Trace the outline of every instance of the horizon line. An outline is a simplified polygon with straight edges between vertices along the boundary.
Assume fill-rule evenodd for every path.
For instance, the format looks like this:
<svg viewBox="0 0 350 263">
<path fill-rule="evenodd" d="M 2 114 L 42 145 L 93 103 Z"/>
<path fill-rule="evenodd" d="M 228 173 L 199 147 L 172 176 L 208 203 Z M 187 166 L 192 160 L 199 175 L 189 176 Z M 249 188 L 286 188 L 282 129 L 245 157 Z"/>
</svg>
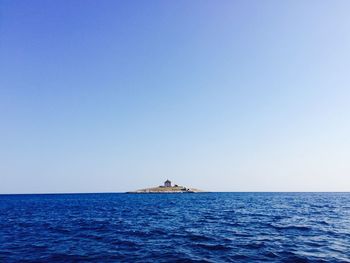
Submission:
<svg viewBox="0 0 350 263">
<path fill-rule="evenodd" d="M 350 193 L 350 189 L 349 191 L 211 191 L 199 192 L 195 194 L 214 193 Z M 70 195 L 87 194 L 134 194 L 127 191 L 119 192 L 111 192 L 107 191 L 109 192 L 53 192 L 31 193 L 0 193 L 0 196 L 9 195 L 62 195 L 66 194 L 67 195 L 72 194 Z M 136 193 L 139 194 L 160 194 L 158 193 Z M 179 194 L 177 193 L 159 193 L 162 194 Z"/>
</svg>

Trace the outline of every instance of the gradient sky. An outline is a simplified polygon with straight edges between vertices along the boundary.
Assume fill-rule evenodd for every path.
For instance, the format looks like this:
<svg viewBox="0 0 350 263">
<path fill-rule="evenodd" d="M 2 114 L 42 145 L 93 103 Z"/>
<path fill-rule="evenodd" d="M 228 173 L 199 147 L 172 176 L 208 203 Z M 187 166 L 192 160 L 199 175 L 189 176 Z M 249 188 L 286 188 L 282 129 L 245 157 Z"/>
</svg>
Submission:
<svg viewBox="0 0 350 263">
<path fill-rule="evenodd" d="M 0 0 L 0 193 L 95 192 L 112 192 L 125 191 L 161 184 L 167 177 L 176 183 L 213 191 L 350 191 L 350 1 L 261 0 L 223 1 L 96 1 L 77 0 L 55 1 L 32 1 Z"/>
</svg>

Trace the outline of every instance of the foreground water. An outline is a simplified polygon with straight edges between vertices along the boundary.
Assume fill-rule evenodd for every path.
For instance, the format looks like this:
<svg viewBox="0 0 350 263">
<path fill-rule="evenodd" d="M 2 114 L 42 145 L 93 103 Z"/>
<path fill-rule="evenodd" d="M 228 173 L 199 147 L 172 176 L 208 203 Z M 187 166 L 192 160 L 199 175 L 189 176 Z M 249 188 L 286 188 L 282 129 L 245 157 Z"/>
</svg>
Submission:
<svg viewBox="0 0 350 263">
<path fill-rule="evenodd" d="M 111 262 L 307 262 L 350 262 L 350 193 L 202 193 L 198 194 L 69 194 L 55 195 L 0 195 L 0 262 L 76 262 L 80 261 Z"/>
</svg>

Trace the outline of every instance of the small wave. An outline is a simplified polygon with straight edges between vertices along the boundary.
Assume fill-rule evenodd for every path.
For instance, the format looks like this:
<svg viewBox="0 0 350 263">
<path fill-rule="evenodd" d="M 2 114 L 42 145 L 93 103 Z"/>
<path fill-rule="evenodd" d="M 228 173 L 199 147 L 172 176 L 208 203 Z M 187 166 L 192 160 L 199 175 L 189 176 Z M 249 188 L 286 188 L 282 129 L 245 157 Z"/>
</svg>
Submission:
<svg viewBox="0 0 350 263">
<path fill-rule="evenodd" d="M 306 231 L 311 231 L 312 229 L 311 227 L 307 226 L 290 225 L 284 226 L 286 225 L 279 225 L 271 224 L 269 225 L 275 229 L 280 230 L 289 230 Z"/>
<path fill-rule="evenodd" d="M 278 255 L 276 253 L 269 251 L 267 252 L 266 252 L 262 255 L 268 258 L 278 258 Z"/>
<path fill-rule="evenodd" d="M 111 243 L 111 244 L 116 246 L 119 247 L 134 248 L 139 245 L 136 242 L 128 240 L 115 240 L 109 243 Z"/>
<path fill-rule="evenodd" d="M 224 251 L 231 250 L 231 248 L 230 247 L 219 244 L 209 244 L 197 243 L 196 246 L 206 249 L 210 251 Z"/>
<path fill-rule="evenodd" d="M 264 242 L 249 242 L 251 243 L 238 245 L 237 246 L 248 249 L 260 249 L 265 247 L 266 246 Z"/>
<path fill-rule="evenodd" d="M 308 258 L 307 256 L 302 256 L 290 251 L 286 252 L 279 253 L 279 257 L 280 256 L 282 262 L 293 263 L 303 263 L 318 262 L 318 263 L 327 262 L 324 260 L 319 260 L 321 259 L 316 260 L 312 258 Z"/>
<path fill-rule="evenodd" d="M 315 222 L 315 223 L 323 225 L 328 225 L 326 226 L 330 225 L 327 221 L 323 220 L 319 221 Z"/>
<path fill-rule="evenodd" d="M 235 254 L 232 256 L 230 256 L 231 261 L 236 262 L 234 261 L 239 261 L 243 260 L 247 262 L 249 262 L 251 259 L 251 257 L 247 255 L 243 254 Z"/>
<path fill-rule="evenodd" d="M 212 241 L 213 239 L 209 237 L 204 235 L 192 234 L 188 234 L 187 237 L 192 241 Z"/>
</svg>

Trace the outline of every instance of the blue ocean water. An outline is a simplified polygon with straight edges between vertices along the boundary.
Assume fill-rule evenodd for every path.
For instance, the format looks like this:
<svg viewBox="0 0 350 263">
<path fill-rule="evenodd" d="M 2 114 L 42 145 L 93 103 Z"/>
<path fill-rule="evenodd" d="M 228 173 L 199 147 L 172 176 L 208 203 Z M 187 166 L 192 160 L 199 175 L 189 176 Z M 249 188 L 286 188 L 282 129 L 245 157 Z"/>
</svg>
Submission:
<svg viewBox="0 0 350 263">
<path fill-rule="evenodd" d="M 199 193 L 197 194 L 70 194 L 48 195 L 0 195 L 0 262 L 264 262 L 350 262 L 350 193 Z"/>
</svg>

